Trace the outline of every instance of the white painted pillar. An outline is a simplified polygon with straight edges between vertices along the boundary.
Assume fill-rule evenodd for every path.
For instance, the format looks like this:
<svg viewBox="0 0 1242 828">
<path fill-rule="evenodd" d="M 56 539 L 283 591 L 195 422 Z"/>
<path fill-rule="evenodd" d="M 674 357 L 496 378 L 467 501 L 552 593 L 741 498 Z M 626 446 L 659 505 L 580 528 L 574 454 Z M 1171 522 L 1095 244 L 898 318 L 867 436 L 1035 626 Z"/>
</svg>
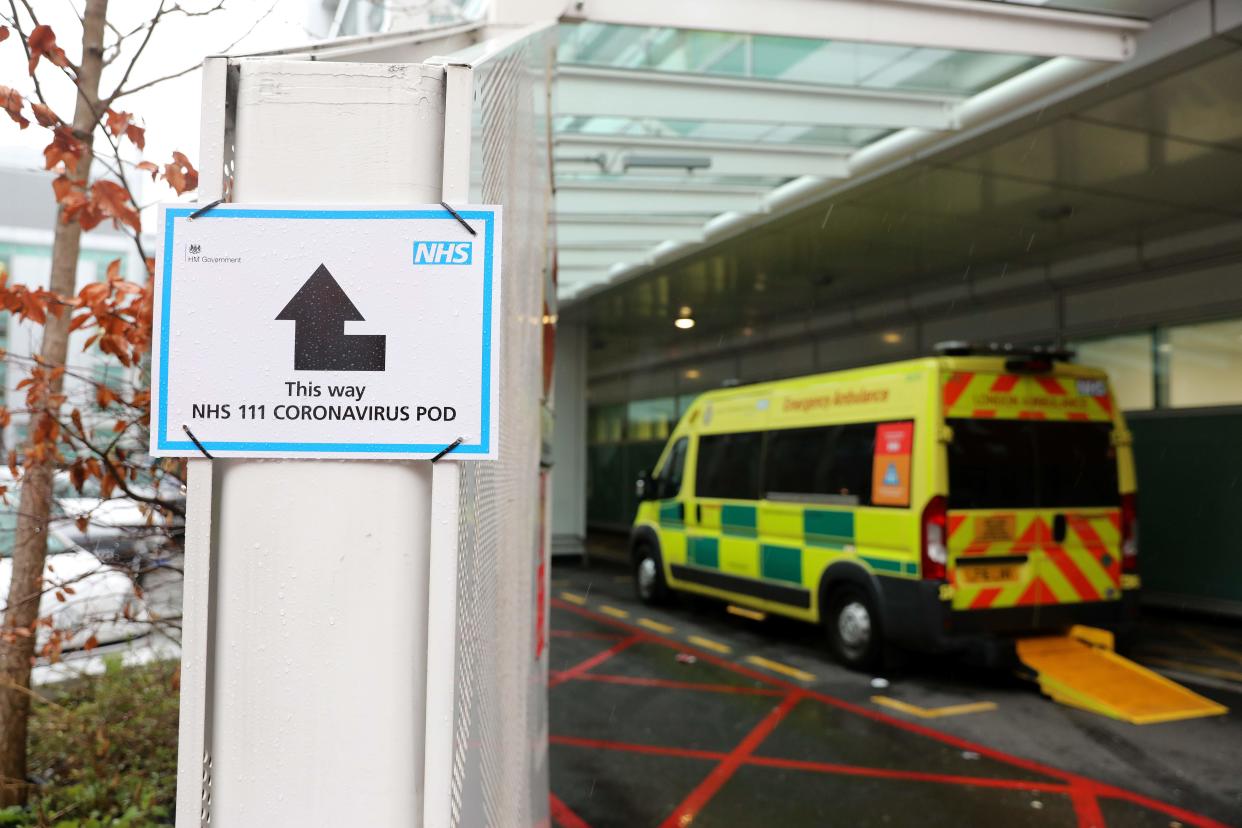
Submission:
<svg viewBox="0 0 1242 828">
<path fill-rule="evenodd" d="M 584 325 L 569 323 L 558 324 L 553 384 L 553 400 L 555 419 L 553 438 L 552 503 L 552 546 L 554 553 L 580 551 L 586 535 L 587 415 L 587 335 Z"/>
<path fill-rule="evenodd" d="M 421 824 L 428 570 L 432 468 L 427 462 L 217 460 L 192 462 L 187 564 L 186 685 L 183 690 L 178 826 L 201 825 L 196 799 L 209 800 L 211 825 L 320 825 L 415 826 Z M 406 204 L 440 202 L 444 91 L 443 69 L 417 65 L 242 60 L 236 96 L 234 201 L 303 204 Z M 206 788 L 196 782 L 203 756 L 207 758 Z M 272 238 L 272 245 L 296 247 L 297 238 Z M 260 366 L 236 365 L 231 370 L 263 370 Z"/>
</svg>

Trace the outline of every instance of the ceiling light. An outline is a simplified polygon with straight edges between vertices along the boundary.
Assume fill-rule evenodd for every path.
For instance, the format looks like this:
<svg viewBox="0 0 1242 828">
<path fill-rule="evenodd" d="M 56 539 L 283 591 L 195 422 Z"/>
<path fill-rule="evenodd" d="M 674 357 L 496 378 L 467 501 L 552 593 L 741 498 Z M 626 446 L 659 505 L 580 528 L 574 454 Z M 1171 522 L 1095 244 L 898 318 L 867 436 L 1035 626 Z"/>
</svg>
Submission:
<svg viewBox="0 0 1242 828">
<path fill-rule="evenodd" d="M 701 375 L 700 370 L 691 368 L 693 369 L 687 369 L 684 373 L 684 378 L 690 380 L 700 379 Z"/>
<path fill-rule="evenodd" d="M 695 325 L 695 320 L 690 317 L 679 317 L 674 323 L 676 327 L 683 330 L 687 330 L 693 328 Z"/>
<path fill-rule="evenodd" d="M 891 331 L 883 334 L 882 338 L 885 343 L 890 344 L 899 344 L 902 340 L 902 336 L 900 333 Z"/>
</svg>

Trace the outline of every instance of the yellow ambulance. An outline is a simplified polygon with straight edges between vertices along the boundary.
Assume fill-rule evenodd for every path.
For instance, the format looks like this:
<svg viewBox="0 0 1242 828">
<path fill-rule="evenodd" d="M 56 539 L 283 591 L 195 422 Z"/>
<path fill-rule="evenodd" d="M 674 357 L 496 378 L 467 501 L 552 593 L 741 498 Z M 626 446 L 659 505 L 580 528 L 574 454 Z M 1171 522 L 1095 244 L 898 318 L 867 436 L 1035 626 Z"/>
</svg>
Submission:
<svg viewBox="0 0 1242 828">
<path fill-rule="evenodd" d="M 935 357 L 709 392 L 696 399 L 671 435 L 653 474 L 643 474 L 630 545 L 637 593 L 644 602 L 660 603 L 673 591 L 701 594 L 746 607 L 822 624 L 836 658 L 860 670 L 878 664 L 887 643 L 932 652 L 1085 624 L 1124 632 L 1134 617 L 1139 586 L 1134 471 L 1129 435 L 1102 371 L 1070 363 L 1067 352 L 948 344 Z"/>
</svg>

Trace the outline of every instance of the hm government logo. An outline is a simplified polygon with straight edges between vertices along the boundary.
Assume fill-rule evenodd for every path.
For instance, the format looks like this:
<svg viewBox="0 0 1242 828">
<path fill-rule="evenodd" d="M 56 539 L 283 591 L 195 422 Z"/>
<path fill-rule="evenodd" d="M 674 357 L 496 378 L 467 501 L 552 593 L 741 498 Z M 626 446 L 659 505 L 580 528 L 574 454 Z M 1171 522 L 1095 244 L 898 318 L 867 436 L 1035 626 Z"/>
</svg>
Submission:
<svg viewBox="0 0 1242 828">
<path fill-rule="evenodd" d="M 220 264 L 237 264 L 242 262 L 242 258 L 238 256 L 209 256 L 203 255 L 203 247 L 201 243 L 188 243 L 185 249 L 185 261 L 191 263 Z"/>
</svg>

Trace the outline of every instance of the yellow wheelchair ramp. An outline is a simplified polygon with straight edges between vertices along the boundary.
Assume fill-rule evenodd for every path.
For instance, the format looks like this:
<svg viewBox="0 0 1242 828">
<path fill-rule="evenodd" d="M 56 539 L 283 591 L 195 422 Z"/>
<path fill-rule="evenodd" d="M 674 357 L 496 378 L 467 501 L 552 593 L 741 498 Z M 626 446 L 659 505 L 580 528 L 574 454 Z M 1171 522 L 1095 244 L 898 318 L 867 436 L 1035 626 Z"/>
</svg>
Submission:
<svg viewBox="0 0 1242 828">
<path fill-rule="evenodd" d="M 1227 708 L 1111 651 L 1111 635 L 1104 631 L 1076 628 L 1070 635 L 1027 638 L 1017 641 L 1017 654 L 1022 663 L 1035 672 L 1042 692 L 1055 701 L 1135 724 L 1148 724 L 1224 714 Z"/>
</svg>

